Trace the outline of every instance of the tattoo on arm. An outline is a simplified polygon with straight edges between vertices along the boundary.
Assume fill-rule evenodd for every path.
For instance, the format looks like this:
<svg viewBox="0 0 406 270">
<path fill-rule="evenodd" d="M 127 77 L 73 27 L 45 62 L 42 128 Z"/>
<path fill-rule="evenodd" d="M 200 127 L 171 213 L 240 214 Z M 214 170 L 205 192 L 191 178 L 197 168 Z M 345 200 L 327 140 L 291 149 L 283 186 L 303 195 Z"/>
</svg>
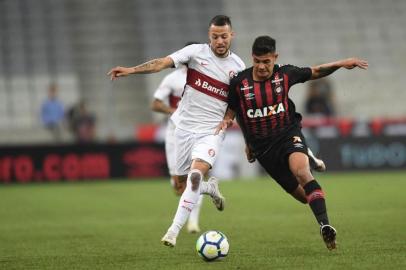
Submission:
<svg viewBox="0 0 406 270">
<path fill-rule="evenodd" d="M 161 66 L 163 61 L 161 60 L 163 59 L 154 59 L 139 65 L 135 67 L 134 68 L 135 73 L 139 73 L 141 74 L 157 72 L 157 67 Z"/>
<path fill-rule="evenodd" d="M 315 74 L 313 74 L 312 79 L 316 79 L 321 78 L 327 76 L 336 71 L 340 67 L 332 66 L 320 66 L 315 69 Z"/>
</svg>

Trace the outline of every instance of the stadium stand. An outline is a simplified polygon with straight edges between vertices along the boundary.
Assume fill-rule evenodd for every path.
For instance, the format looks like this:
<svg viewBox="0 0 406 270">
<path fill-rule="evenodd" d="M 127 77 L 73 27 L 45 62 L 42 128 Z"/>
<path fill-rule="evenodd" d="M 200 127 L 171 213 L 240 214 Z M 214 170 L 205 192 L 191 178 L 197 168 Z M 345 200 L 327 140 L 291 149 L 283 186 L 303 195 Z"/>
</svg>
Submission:
<svg viewBox="0 0 406 270">
<path fill-rule="evenodd" d="M 152 115 L 148 106 L 151 94 L 164 74 L 134 77 L 112 83 L 104 75 L 113 65 L 131 65 L 170 53 L 190 40 L 207 41 L 207 20 L 215 14 L 224 13 L 231 16 L 236 34 L 234 49 L 248 64 L 250 60 L 250 49 L 252 41 L 257 35 L 268 34 L 276 38 L 281 63 L 290 63 L 300 65 L 310 65 L 350 56 L 358 56 L 367 59 L 371 65 L 368 72 L 356 71 L 356 75 L 341 71 L 331 77 L 337 93 L 338 115 L 344 117 L 362 118 L 383 117 L 398 117 L 406 115 L 406 107 L 402 103 L 406 99 L 404 70 L 406 70 L 406 31 L 403 27 L 406 23 L 406 1 L 396 0 L 381 1 L 367 0 L 326 2 L 321 0 L 298 1 L 254 0 L 248 2 L 243 0 L 197 1 L 178 0 L 124 1 L 117 5 L 114 1 L 102 0 L 96 2 L 84 0 L 45 0 L 41 1 L 19 0 L 2 0 L 0 7 L 0 143 L 46 142 L 48 138 L 38 119 L 38 108 L 50 82 L 55 80 L 60 87 L 60 95 L 65 104 L 71 104 L 84 97 L 98 116 L 98 134 L 101 140 L 112 133 L 120 140 L 134 138 L 134 126 L 152 121 Z M 292 94 L 301 112 L 305 87 L 299 85 Z"/>
</svg>

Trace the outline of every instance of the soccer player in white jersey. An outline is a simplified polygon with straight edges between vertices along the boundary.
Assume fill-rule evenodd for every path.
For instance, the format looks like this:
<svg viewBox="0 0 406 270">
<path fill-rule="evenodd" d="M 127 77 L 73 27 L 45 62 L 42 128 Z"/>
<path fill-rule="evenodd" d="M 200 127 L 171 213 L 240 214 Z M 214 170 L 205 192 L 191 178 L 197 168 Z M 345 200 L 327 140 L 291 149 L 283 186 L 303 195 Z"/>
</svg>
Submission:
<svg viewBox="0 0 406 270">
<path fill-rule="evenodd" d="M 218 210 L 223 211 L 225 201 L 218 188 L 218 180 L 212 176 L 207 182 L 202 179 L 214 164 L 225 134 L 214 135 L 218 123 L 222 120 L 227 107 L 229 80 L 246 67 L 243 61 L 235 54 L 230 51 L 231 42 L 234 35 L 229 17 L 222 15 L 217 15 L 210 21 L 208 33 L 210 44 L 196 44 L 190 45 L 168 56 L 152 60 L 134 67 L 115 67 L 108 73 L 112 80 L 131 74 L 141 74 L 158 72 L 166 68 L 177 67 L 184 63 L 188 68 L 184 94 L 177 109 L 171 118 L 176 127 L 175 131 L 176 173 L 181 179 L 186 179 L 186 187 L 180 199 L 176 214 L 171 225 L 161 241 L 166 245 L 172 247 L 176 245 L 176 240 L 179 233 L 199 199 L 200 194 L 207 194 L 211 196 Z"/>
<path fill-rule="evenodd" d="M 166 76 L 164 78 L 157 89 L 154 94 L 154 99 L 151 105 L 153 111 L 165 114 L 169 116 L 174 113 L 182 96 L 186 82 L 187 67 L 183 65 Z M 180 181 L 175 172 L 176 157 L 175 156 L 175 138 L 174 134 L 175 130 L 175 126 L 171 119 L 168 119 L 166 128 L 165 143 L 165 150 L 168 168 L 171 179 L 171 183 L 177 195 L 181 196 L 186 186 L 186 181 Z M 197 203 L 191 212 L 187 224 L 187 229 L 189 233 L 196 233 L 200 232 L 199 221 L 199 216 L 203 198 L 203 195 L 201 194 Z M 197 43 L 195 42 L 188 42 L 186 46 Z"/>
</svg>

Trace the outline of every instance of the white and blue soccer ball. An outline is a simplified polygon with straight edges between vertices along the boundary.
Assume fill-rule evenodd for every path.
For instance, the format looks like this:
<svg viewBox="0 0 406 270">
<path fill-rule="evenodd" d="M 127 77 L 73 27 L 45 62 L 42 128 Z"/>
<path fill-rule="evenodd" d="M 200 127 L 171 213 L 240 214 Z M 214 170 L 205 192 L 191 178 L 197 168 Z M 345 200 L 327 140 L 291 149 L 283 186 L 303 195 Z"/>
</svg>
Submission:
<svg viewBox="0 0 406 270">
<path fill-rule="evenodd" d="M 204 260 L 209 261 L 221 260 L 225 258 L 228 254 L 229 250 L 229 243 L 227 238 L 222 232 L 218 231 L 207 231 L 200 236 L 197 241 L 196 245 L 196 249 L 198 253 Z"/>
</svg>

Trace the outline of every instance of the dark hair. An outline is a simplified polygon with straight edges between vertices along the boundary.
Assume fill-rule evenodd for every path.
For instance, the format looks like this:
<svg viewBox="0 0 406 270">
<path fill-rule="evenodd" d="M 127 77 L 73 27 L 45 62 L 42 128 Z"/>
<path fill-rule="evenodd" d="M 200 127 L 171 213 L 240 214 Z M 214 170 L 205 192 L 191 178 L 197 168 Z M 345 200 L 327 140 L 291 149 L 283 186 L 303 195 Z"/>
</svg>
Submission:
<svg viewBox="0 0 406 270">
<path fill-rule="evenodd" d="M 231 22 L 230 17 L 229 17 L 225 15 L 216 15 L 216 16 L 212 18 L 209 24 L 209 28 L 211 25 L 218 26 L 222 26 L 229 25 L 231 29 L 232 25 Z"/>
<path fill-rule="evenodd" d="M 256 38 L 252 46 L 252 54 L 260 56 L 269 53 L 274 53 L 276 49 L 276 41 L 272 38 L 269 36 L 260 36 Z"/>
</svg>

